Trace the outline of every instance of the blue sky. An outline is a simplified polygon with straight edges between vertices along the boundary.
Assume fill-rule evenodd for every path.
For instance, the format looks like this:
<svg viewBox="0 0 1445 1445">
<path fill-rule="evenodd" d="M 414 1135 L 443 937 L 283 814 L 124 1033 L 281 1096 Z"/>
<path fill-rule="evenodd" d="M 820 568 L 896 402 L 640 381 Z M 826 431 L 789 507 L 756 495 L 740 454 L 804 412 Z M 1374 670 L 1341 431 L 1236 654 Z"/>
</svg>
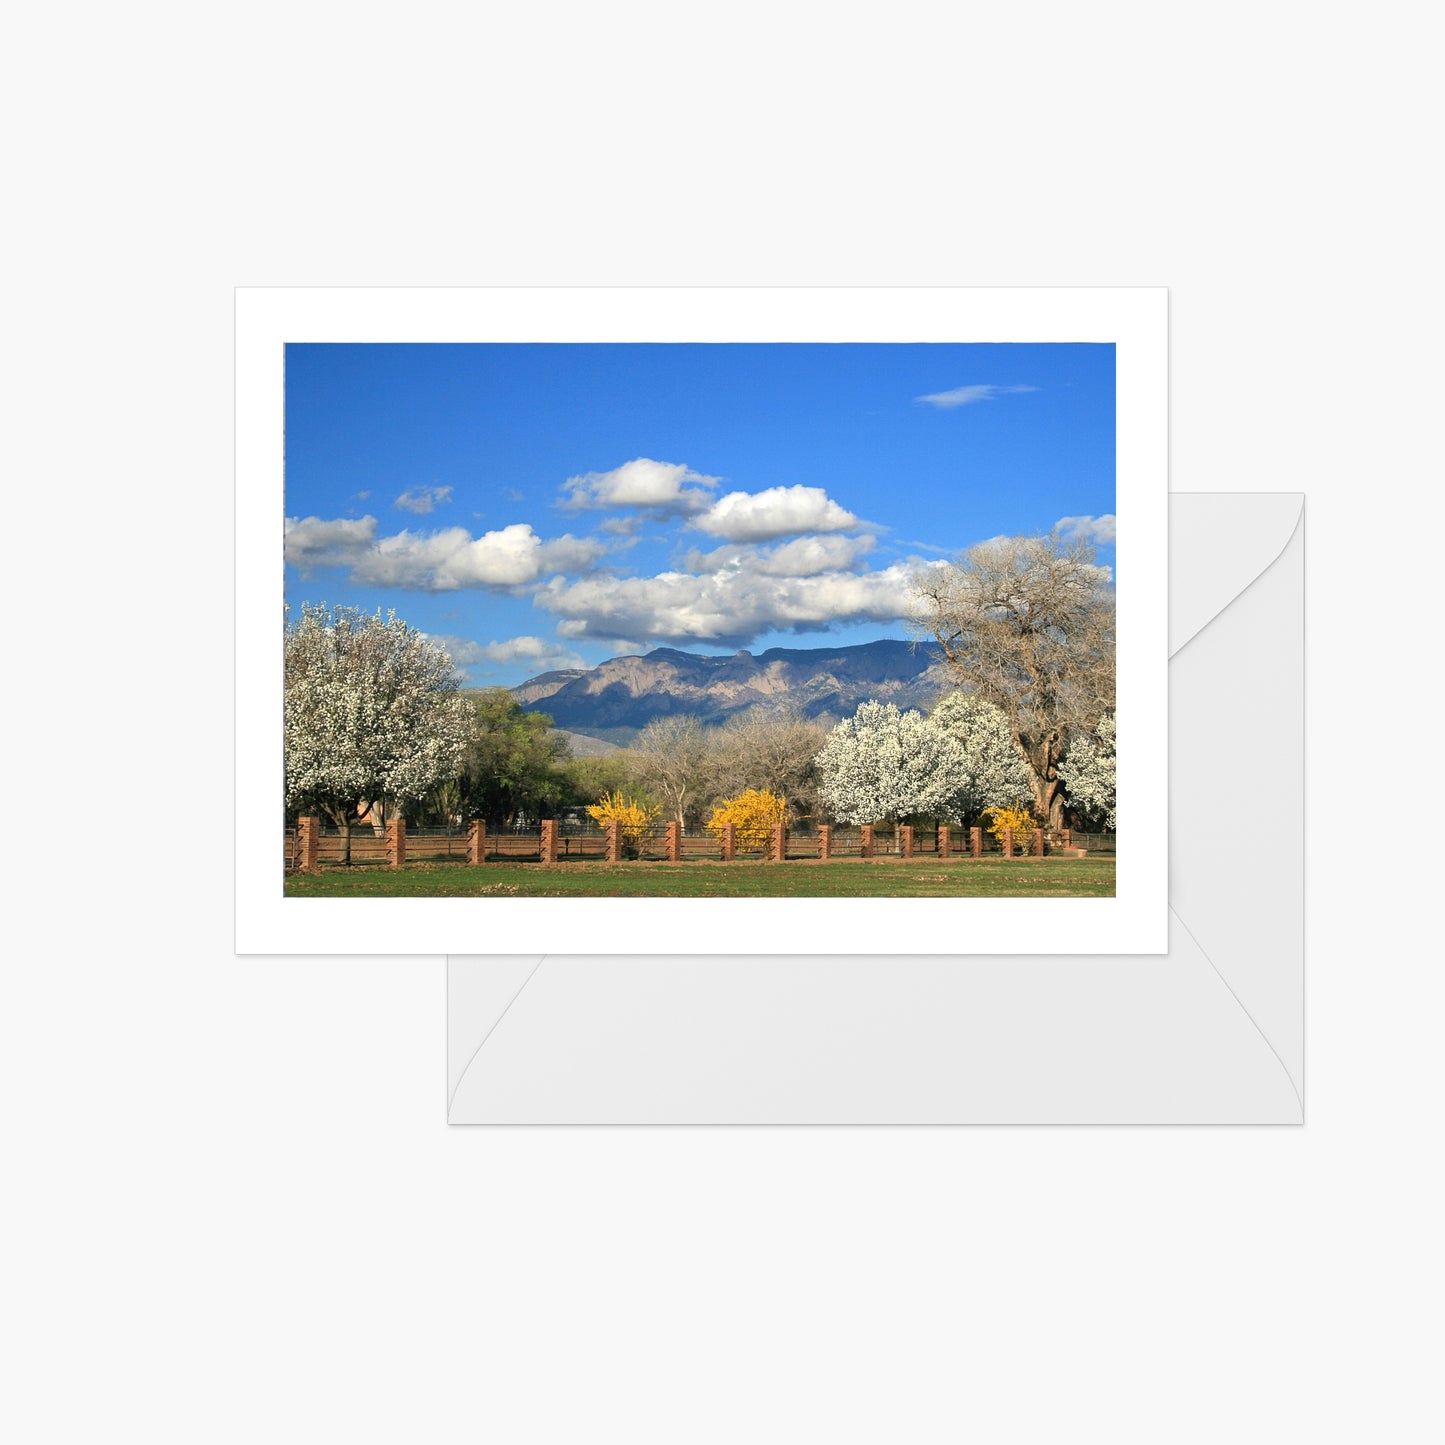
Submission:
<svg viewBox="0 0 1445 1445">
<path fill-rule="evenodd" d="M 612 656 L 670 645 L 699 653 L 835 645 L 903 635 L 909 572 L 992 536 L 1046 531 L 1060 523 L 1095 540 L 1101 563 L 1114 566 L 1114 347 L 1100 344 L 291 345 L 286 352 L 286 600 L 388 608 L 444 643 L 472 684 L 512 685 L 551 667 L 591 666 Z"/>
</svg>

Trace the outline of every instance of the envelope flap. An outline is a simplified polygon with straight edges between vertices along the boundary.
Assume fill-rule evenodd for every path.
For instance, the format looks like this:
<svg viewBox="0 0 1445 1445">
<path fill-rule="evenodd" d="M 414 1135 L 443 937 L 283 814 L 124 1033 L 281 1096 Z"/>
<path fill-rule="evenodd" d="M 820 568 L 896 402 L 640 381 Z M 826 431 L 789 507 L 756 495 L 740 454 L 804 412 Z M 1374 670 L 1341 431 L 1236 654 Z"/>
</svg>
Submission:
<svg viewBox="0 0 1445 1445">
<path fill-rule="evenodd" d="M 1171 657 L 1253 583 L 1283 552 L 1299 523 L 1304 503 L 1303 493 L 1180 493 L 1171 495 L 1169 630 L 1169 653 Z"/>
</svg>

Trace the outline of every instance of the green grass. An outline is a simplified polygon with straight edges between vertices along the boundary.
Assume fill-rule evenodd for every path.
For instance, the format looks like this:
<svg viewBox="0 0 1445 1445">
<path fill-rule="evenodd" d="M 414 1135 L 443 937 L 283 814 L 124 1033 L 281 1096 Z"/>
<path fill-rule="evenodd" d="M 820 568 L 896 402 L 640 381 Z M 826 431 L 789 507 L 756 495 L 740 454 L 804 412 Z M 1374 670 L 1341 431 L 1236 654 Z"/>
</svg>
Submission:
<svg viewBox="0 0 1445 1445">
<path fill-rule="evenodd" d="M 1113 897 L 1116 890 L 1114 858 L 1090 858 L 911 860 L 792 861 L 785 864 L 696 862 L 672 865 L 664 863 L 521 865 L 410 864 L 399 872 L 377 867 L 327 868 L 317 876 L 288 875 L 284 891 L 291 897 L 472 897 L 476 896 L 597 897 Z"/>
</svg>

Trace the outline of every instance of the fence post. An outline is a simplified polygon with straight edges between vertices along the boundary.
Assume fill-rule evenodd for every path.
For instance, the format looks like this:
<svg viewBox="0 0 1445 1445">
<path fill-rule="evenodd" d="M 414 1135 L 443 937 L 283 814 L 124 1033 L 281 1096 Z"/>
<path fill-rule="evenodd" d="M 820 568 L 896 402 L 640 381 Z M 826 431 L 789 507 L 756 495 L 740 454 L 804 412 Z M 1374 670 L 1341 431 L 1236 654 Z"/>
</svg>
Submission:
<svg viewBox="0 0 1445 1445">
<path fill-rule="evenodd" d="M 951 850 L 951 829 L 949 825 L 939 824 L 937 830 L 937 849 L 940 859 L 949 859 Z"/>
<path fill-rule="evenodd" d="M 667 861 L 671 863 L 679 863 L 681 854 L 680 824 L 674 819 L 666 824 L 666 853 Z"/>
<path fill-rule="evenodd" d="M 300 871 L 307 873 L 315 873 L 319 871 L 319 848 L 320 818 L 313 816 L 306 816 L 298 818 L 298 835 L 299 865 Z"/>
<path fill-rule="evenodd" d="M 720 831 L 720 838 L 722 861 L 730 862 L 735 860 L 736 846 L 736 825 L 732 823 L 722 823 Z"/>
<path fill-rule="evenodd" d="M 820 860 L 825 862 L 830 860 L 831 842 L 831 825 L 820 825 L 818 843 Z"/>
<path fill-rule="evenodd" d="M 1003 831 L 1002 844 L 1004 858 L 1012 858 L 1014 855 L 1014 830 L 1010 827 L 1006 827 Z"/>
<path fill-rule="evenodd" d="M 605 863 L 614 864 L 620 861 L 621 848 L 620 823 L 614 820 L 604 824 L 604 837 Z"/>
<path fill-rule="evenodd" d="M 982 827 L 975 826 L 970 828 L 970 846 L 971 856 L 975 859 L 980 859 L 982 855 Z"/>
<path fill-rule="evenodd" d="M 912 859 L 914 852 L 914 825 L 900 825 L 899 831 L 900 837 L 900 854 L 905 859 Z"/>
<path fill-rule="evenodd" d="M 1042 858 L 1045 853 L 1045 843 L 1044 830 L 1042 826 L 1037 826 L 1034 830 L 1031 841 L 1031 852 L 1033 856 Z"/>
<path fill-rule="evenodd" d="M 393 869 L 400 869 L 404 867 L 406 859 L 406 826 L 404 818 L 399 816 L 388 820 L 386 824 L 386 853 L 388 866 Z"/>
<path fill-rule="evenodd" d="M 484 820 L 474 819 L 469 823 L 467 837 L 467 862 L 472 865 L 480 865 L 485 862 L 486 852 L 486 830 Z"/>
<path fill-rule="evenodd" d="M 540 824 L 540 843 L 539 847 L 540 861 L 547 864 L 555 864 L 558 860 L 557 835 L 557 820 L 542 820 Z"/>
<path fill-rule="evenodd" d="M 1071 847 L 1071 829 L 1065 828 L 1061 830 L 1061 839 L 1062 847 L 1067 848 Z"/>
<path fill-rule="evenodd" d="M 872 858 L 874 854 L 874 825 L 861 825 L 860 830 L 860 858 Z"/>
<path fill-rule="evenodd" d="M 784 862 L 786 857 L 786 824 L 779 823 L 774 825 L 771 830 L 768 861 L 775 862 Z"/>
</svg>

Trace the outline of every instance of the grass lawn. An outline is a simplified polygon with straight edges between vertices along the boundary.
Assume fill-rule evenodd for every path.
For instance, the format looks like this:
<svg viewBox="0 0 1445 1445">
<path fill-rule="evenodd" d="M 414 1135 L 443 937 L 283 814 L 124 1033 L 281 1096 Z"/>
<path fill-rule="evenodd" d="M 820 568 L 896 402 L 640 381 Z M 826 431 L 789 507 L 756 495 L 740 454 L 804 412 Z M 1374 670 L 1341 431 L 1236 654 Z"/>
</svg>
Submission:
<svg viewBox="0 0 1445 1445">
<path fill-rule="evenodd" d="M 284 891 L 290 897 L 472 897 L 479 896 L 584 897 L 1113 897 L 1116 891 L 1114 858 L 992 859 L 975 860 L 843 860 L 824 863 L 799 859 L 782 865 L 752 862 L 626 863 L 615 865 L 584 863 L 467 866 L 463 863 L 409 864 L 399 872 L 377 867 L 326 868 L 318 876 L 288 875 Z"/>
</svg>

